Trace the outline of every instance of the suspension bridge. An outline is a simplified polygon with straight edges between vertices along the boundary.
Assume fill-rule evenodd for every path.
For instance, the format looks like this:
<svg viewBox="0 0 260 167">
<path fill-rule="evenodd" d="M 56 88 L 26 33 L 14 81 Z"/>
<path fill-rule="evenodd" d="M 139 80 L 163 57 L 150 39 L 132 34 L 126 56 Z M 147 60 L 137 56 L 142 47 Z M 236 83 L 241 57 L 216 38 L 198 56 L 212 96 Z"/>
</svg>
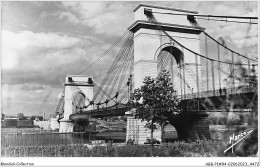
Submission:
<svg viewBox="0 0 260 167">
<path fill-rule="evenodd" d="M 117 41 L 102 55 L 98 59 L 82 70 L 76 75 L 67 76 L 63 92 L 57 107 L 56 112 L 60 117 L 60 132 L 68 132 L 73 131 L 73 126 L 81 124 L 87 128 L 88 121 L 90 117 L 100 118 L 111 116 L 123 116 L 131 110 L 129 103 L 134 89 L 141 86 L 145 76 L 157 77 L 161 70 L 165 69 L 169 71 L 176 94 L 179 98 L 183 107 L 183 113 L 174 119 L 169 119 L 170 123 L 176 128 L 179 138 L 186 140 L 188 139 L 193 140 L 198 138 L 209 138 L 208 112 L 252 112 L 257 110 L 257 85 L 258 81 L 256 72 L 258 64 L 257 60 L 250 56 L 241 54 L 236 51 L 229 48 L 221 38 L 215 39 L 207 33 L 205 28 L 198 24 L 197 19 L 203 19 L 230 22 L 248 24 L 255 26 L 257 17 L 236 17 L 205 15 L 198 15 L 198 12 L 172 8 L 141 4 L 134 9 L 135 21 Z M 115 55 L 114 59 L 106 73 L 99 75 L 104 77 L 100 85 L 95 81 L 95 77 L 91 76 L 80 75 L 90 69 L 103 58 L 108 54 Z M 127 134 L 126 139 L 134 139 L 141 144 L 147 136 L 144 136 L 143 123 L 129 115 L 127 126 Z M 241 22 L 236 20 L 244 20 Z"/>
</svg>

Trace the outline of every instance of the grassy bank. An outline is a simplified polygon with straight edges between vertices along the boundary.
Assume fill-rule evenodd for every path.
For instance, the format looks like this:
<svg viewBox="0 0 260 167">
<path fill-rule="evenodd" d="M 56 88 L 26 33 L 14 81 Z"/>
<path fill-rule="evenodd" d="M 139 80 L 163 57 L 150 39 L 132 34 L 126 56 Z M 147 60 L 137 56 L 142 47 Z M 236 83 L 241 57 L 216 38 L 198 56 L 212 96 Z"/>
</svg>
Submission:
<svg viewBox="0 0 260 167">
<path fill-rule="evenodd" d="M 3 157 L 151 157 L 150 150 L 150 146 L 141 145 L 125 146 L 95 146 L 91 147 L 84 145 L 51 145 L 47 146 L 24 146 L 18 147 L 20 146 L 12 147 L 4 147 L 0 150 Z M 203 156 L 210 157 L 219 156 L 217 152 L 221 143 L 220 141 L 214 141 L 211 140 L 207 141 L 194 142 L 190 143 L 178 142 L 162 144 L 154 148 L 154 156 L 163 157 L 199 157 Z"/>
</svg>

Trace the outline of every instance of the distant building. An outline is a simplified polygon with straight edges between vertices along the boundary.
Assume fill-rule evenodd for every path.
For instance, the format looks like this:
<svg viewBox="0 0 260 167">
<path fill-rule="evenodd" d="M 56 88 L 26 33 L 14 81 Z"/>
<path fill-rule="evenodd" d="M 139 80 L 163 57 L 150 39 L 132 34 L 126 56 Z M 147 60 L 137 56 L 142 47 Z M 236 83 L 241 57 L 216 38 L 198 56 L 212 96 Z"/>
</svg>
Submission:
<svg viewBox="0 0 260 167">
<path fill-rule="evenodd" d="M 5 118 L 3 121 L 3 127 L 6 128 L 17 127 L 17 123 L 18 119 L 16 118 Z"/>
<path fill-rule="evenodd" d="M 59 121 L 58 123 L 59 116 L 55 117 L 57 118 L 51 118 L 50 121 L 50 128 L 51 130 L 55 130 L 59 129 Z"/>
<path fill-rule="evenodd" d="M 50 128 L 51 124 L 50 126 L 50 121 L 40 121 L 35 119 L 33 122 L 34 122 L 34 125 L 36 125 L 40 127 L 42 129 L 46 130 L 50 130 L 51 126 Z"/>
<path fill-rule="evenodd" d="M 16 117 L 12 117 L 14 118 L 5 118 L 2 122 L 2 127 L 5 128 L 30 128 L 34 127 L 33 121 L 29 120 L 18 120 L 18 118 Z"/>
</svg>

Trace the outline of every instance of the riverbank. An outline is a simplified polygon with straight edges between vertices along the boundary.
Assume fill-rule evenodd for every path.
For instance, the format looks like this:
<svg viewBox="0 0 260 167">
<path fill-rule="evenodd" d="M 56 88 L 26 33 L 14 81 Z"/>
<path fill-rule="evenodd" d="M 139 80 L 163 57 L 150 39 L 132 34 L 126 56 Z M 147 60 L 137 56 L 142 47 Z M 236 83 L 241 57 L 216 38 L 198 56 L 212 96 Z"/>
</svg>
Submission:
<svg viewBox="0 0 260 167">
<path fill-rule="evenodd" d="M 2 147 L 1 152 L 2 157 L 151 157 L 151 147 L 148 145 L 136 145 L 114 144 L 97 145 L 81 144 L 75 144 L 73 145 L 59 145 L 37 146 L 30 146 Z M 212 157 L 219 156 L 218 151 L 221 146 L 221 141 L 208 140 L 208 141 L 195 142 L 189 143 L 181 142 L 165 143 L 158 146 L 154 147 L 154 155 L 152 156 L 159 157 Z"/>
</svg>

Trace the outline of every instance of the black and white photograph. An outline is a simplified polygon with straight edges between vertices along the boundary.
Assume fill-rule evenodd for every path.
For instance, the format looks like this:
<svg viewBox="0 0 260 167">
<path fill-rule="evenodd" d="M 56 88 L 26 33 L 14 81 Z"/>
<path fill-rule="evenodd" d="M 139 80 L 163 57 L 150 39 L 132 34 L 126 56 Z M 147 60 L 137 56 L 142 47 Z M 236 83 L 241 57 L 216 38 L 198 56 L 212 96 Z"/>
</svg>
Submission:
<svg viewBox="0 0 260 167">
<path fill-rule="evenodd" d="M 255 1 L 1 1 L 1 147 L 2 165 L 20 166 L 55 165 L 88 165 L 92 162 L 103 166 L 116 164 L 117 159 L 124 165 L 135 165 L 139 163 L 132 157 L 140 157 L 145 166 L 164 165 L 180 166 L 187 165 L 218 166 L 259 166 L 258 153 L 258 28 L 259 2 Z M 117 158 L 111 163 L 103 161 L 104 157 Z M 131 158 L 124 162 L 118 157 Z M 200 162 L 190 157 L 201 158 Z M 170 157 L 165 163 L 163 157 Z M 47 160 L 52 157 L 53 162 Z"/>
</svg>

